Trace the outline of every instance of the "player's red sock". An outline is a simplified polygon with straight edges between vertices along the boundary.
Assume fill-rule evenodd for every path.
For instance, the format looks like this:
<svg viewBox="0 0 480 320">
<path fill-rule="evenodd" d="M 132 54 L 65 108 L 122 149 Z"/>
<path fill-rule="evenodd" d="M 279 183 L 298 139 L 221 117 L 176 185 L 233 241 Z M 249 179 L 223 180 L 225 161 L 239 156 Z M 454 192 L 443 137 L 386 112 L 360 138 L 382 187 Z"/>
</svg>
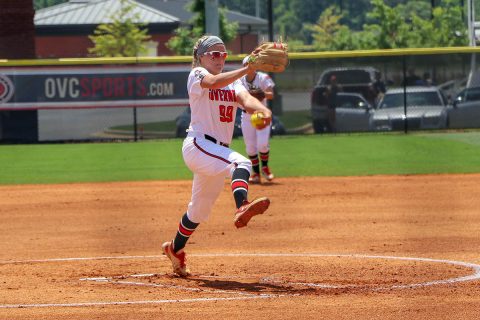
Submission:
<svg viewBox="0 0 480 320">
<path fill-rule="evenodd" d="M 257 173 L 258 175 L 260 172 L 259 159 L 258 154 L 254 154 L 256 155 L 249 155 L 249 159 L 251 160 L 252 164 L 252 168 L 253 172 Z"/>
<path fill-rule="evenodd" d="M 262 167 L 266 167 L 268 166 L 269 156 L 269 151 L 268 151 L 264 153 L 260 152 L 260 157 L 262 165 Z"/>
<path fill-rule="evenodd" d="M 180 221 L 177 233 L 173 242 L 173 252 L 177 252 L 185 247 L 186 243 L 191 235 L 195 230 L 199 223 L 195 223 L 190 220 L 187 215 L 187 213 L 185 213 Z"/>
</svg>

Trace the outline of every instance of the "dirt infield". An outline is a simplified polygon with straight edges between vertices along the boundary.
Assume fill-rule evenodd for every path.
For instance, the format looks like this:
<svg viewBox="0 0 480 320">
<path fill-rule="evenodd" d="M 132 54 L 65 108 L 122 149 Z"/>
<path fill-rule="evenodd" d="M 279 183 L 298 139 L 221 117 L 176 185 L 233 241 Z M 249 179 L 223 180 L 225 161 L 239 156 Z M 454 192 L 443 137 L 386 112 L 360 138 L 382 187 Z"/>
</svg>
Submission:
<svg viewBox="0 0 480 320">
<path fill-rule="evenodd" d="M 480 174 L 464 175 L 391 176 L 277 179 L 273 185 L 250 185 L 250 196 L 270 196 L 272 203 L 266 214 L 254 218 L 246 228 L 237 230 L 233 225 L 234 202 L 227 182 L 209 221 L 199 226 L 187 246 L 188 263 L 193 273 L 192 278 L 182 279 L 172 276 L 170 264 L 161 254 L 161 243 L 172 238 L 189 199 L 191 181 L 9 186 L 0 186 L 0 319 L 265 319 L 480 319 Z"/>
</svg>

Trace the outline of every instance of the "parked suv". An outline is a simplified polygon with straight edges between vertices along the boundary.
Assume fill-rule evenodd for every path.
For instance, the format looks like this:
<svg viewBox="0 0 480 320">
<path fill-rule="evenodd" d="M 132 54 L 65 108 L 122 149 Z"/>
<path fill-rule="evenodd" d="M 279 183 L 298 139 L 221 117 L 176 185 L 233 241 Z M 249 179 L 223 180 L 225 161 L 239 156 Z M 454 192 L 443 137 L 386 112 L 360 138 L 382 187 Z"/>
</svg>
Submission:
<svg viewBox="0 0 480 320">
<path fill-rule="evenodd" d="M 331 77 L 335 76 L 337 83 L 341 88 L 341 92 L 352 93 L 356 93 L 362 95 L 370 105 L 374 106 L 377 94 L 374 88 L 374 84 L 376 79 L 380 78 L 380 74 L 378 70 L 372 67 L 350 67 L 348 68 L 331 68 L 324 71 L 321 75 L 317 83 L 314 87 L 311 96 L 311 111 L 313 128 L 316 133 L 331 131 L 328 121 L 327 106 L 327 97 L 326 93 Z"/>
</svg>

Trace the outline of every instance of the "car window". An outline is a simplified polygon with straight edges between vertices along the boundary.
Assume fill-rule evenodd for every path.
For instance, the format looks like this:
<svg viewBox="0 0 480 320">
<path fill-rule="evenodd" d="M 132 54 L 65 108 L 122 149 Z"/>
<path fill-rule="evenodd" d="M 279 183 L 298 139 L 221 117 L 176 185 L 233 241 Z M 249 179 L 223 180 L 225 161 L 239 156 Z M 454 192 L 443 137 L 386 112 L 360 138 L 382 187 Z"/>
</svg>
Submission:
<svg viewBox="0 0 480 320">
<path fill-rule="evenodd" d="M 404 98 L 403 93 L 401 94 L 386 94 L 383 98 L 379 106 L 379 108 L 385 109 L 386 108 L 393 108 L 400 107 L 404 105 Z"/>
<path fill-rule="evenodd" d="M 338 104 L 337 108 L 344 108 L 353 109 L 355 107 L 353 103 L 350 101 L 343 101 L 343 102 Z"/>
<path fill-rule="evenodd" d="M 407 94 L 407 104 L 410 105 L 422 106 L 431 105 L 443 105 L 442 101 L 438 93 L 436 92 L 418 92 L 416 93 L 411 93 Z"/>
<path fill-rule="evenodd" d="M 437 105 L 442 106 L 444 105 L 437 92 L 411 92 L 407 94 L 407 106 L 424 106 Z M 399 93 L 389 94 L 387 93 L 384 97 L 379 107 L 382 108 L 389 108 L 404 107 L 404 96 L 403 91 Z"/>
<path fill-rule="evenodd" d="M 352 108 L 353 104 L 351 100 L 351 97 L 344 96 L 340 95 L 339 94 L 336 98 L 337 109 L 338 108 Z"/>
<path fill-rule="evenodd" d="M 337 96 L 337 108 L 359 109 L 365 108 L 366 106 L 365 102 L 363 100 L 356 96 L 344 96 L 341 95 Z"/>
</svg>

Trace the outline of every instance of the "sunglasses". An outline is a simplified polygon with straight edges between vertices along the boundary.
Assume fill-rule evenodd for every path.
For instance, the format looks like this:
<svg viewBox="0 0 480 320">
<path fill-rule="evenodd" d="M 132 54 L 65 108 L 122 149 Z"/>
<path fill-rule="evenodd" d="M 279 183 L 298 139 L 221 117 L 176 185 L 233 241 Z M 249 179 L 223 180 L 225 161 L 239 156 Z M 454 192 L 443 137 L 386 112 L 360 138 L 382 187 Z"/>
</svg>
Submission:
<svg viewBox="0 0 480 320">
<path fill-rule="evenodd" d="M 228 54 L 227 52 L 217 51 L 209 51 L 211 52 L 206 52 L 202 55 L 206 56 L 210 56 L 212 60 L 213 59 L 216 59 L 221 58 L 225 59 L 226 58 Z"/>
</svg>

